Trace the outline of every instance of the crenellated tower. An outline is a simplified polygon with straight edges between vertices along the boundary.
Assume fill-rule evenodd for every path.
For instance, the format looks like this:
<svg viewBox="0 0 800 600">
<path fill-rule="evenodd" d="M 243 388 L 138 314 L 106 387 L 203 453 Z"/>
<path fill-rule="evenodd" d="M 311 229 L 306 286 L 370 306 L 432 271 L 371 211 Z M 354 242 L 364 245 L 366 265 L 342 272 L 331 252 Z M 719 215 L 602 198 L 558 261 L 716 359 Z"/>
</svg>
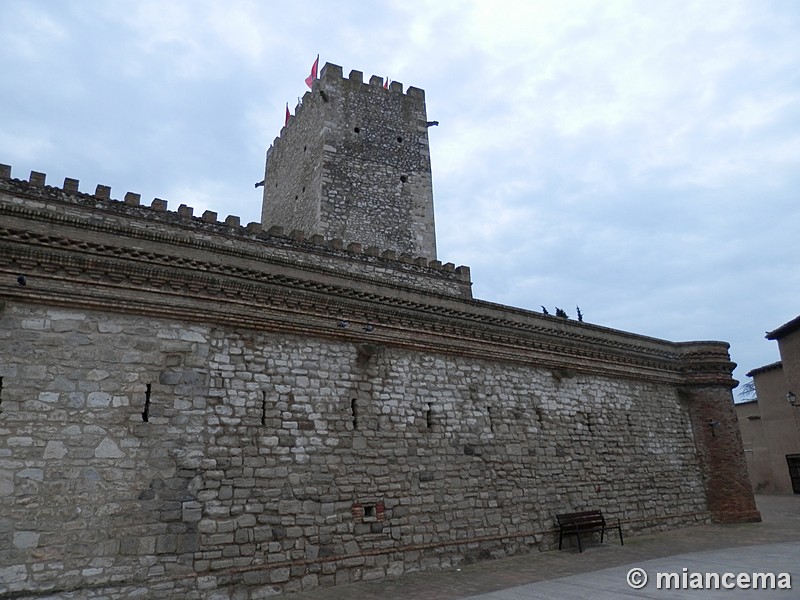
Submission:
<svg viewBox="0 0 800 600">
<path fill-rule="evenodd" d="M 287 230 L 301 229 L 308 234 L 320 234 L 329 239 L 337 239 L 432 260 L 436 259 L 436 248 L 431 170 L 424 91 L 410 86 L 404 94 L 402 84 L 394 81 L 384 89 L 382 77 L 373 76 L 366 84 L 360 71 L 352 71 L 347 79 L 343 78 L 342 67 L 328 63 L 322 68 L 320 78 L 314 82 L 312 91 L 305 94 L 292 117 L 267 152 L 261 224 L 266 228 L 279 224 Z"/>
</svg>

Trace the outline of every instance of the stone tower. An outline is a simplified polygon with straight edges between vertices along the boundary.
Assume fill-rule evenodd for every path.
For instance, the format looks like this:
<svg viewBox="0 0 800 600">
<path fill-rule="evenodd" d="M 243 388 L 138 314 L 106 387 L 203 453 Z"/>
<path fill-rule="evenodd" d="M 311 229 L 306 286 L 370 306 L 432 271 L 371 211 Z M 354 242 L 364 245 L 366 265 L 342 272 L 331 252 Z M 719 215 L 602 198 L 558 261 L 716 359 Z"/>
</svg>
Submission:
<svg viewBox="0 0 800 600">
<path fill-rule="evenodd" d="M 288 231 L 298 229 L 309 235 L 320 234 L 328 239 L 336 239 L 434 260 L 436 253 L 431 167 L 430 163 L 424 91 L 412 86 L 403 94 L 402 83 L 394 82 L 384 89 L 382 77 L 373 76 L 366 85 L 361 72 L 352 70 L 347 80 L 343 78 L 342 67 L 328 63 L 296 109 L 296 113 L 267 152 L 261 224 L 266 227 L 278 225 Z"/>
</svg>

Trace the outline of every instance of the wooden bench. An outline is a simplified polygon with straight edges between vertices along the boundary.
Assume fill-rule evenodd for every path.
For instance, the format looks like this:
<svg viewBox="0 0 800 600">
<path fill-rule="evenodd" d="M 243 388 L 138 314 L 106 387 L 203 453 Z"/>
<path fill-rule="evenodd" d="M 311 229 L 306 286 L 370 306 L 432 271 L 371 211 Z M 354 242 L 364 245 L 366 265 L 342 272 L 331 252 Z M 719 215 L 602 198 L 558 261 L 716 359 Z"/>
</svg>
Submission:
<svg viewBox="0 0 800 600">
<path fill-rule="evenodd" d="M 600 532 L 600 541 L 602 544 L 607 527 L 616 527 L 619 534 L 621 545 L 624 545 L 623 535 L 620 522 L 612 523 L 608 523 L 600 510 L 592 510 L 580 512 L 559 514 L 556 515 L 559 527 L 559 551 L 562 547 L 563 537 L 566 535 L 575 535 L 577 538 L 579 551 L 582 552 L 581 534 Z"/>
</svg>

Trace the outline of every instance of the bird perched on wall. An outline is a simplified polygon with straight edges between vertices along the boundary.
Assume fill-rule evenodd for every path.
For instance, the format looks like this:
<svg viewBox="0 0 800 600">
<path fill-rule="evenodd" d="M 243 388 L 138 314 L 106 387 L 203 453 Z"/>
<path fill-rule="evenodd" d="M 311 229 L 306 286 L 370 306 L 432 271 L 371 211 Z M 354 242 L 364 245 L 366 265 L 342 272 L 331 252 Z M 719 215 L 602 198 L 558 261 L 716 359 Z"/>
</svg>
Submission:
<svg viewBox="0 0 800 600">
<path fill-rule="evenodd" d="M 255 188 L 262 187 L 265 185 L 265 180 L 262 180 L 262 181 L 255 183 Z"/>
<path fill-rule="evenodd" d="M 436 121 L 427 121 L 426 124 L 427 127 L 436 126 L 438 126 L 440 122 Z"/>
<path fill-rule="evenodd" d="M 550 314 L 546 308 L 546 307 L 542 305 L 541 307 L 544 315 L 548 315 Z"/>
</svg>

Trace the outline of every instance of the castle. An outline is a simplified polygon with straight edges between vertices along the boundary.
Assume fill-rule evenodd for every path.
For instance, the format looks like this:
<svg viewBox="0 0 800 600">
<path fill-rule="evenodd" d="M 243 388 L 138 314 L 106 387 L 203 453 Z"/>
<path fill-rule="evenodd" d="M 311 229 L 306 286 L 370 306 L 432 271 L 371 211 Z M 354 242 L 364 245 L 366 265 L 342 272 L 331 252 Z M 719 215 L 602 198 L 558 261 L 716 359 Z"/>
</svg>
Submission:
<svg viewBox="0 0 800 600">
<path fill-rule="evenodd" d="M 12 178 L 10 167 L 0 166 L 0 597 L 249 599 L 554 548 L 554 513 L 599 507 L 632 534 L 700 523 L 758 521 L 732 402 L 732 365 L 725 342 L 670 342 L 472 299 L 470 269 L 437 260 L 424 92 L 353 72 L 345 79 L 340 67 L 328 63 L 268 153 L 262 223 L 247 224 L 182 205 L 174 213 L 161 198 L 145 206 L 134 192 L 114 201 L 105 185 L 87 194 L 73 178 L 54 188 L 36 171 L 26 181 Z"/>
</svg>

